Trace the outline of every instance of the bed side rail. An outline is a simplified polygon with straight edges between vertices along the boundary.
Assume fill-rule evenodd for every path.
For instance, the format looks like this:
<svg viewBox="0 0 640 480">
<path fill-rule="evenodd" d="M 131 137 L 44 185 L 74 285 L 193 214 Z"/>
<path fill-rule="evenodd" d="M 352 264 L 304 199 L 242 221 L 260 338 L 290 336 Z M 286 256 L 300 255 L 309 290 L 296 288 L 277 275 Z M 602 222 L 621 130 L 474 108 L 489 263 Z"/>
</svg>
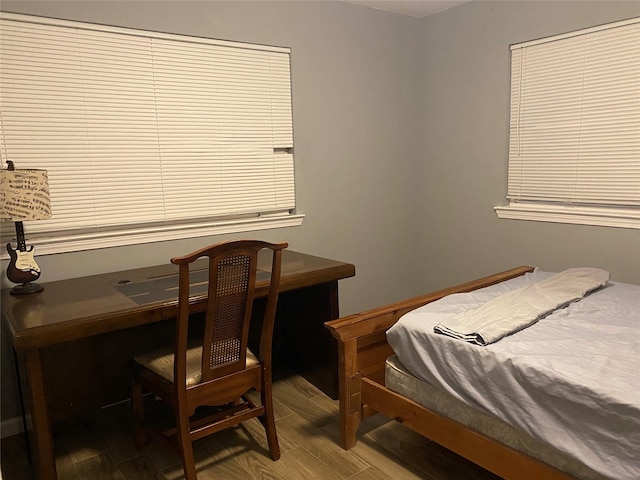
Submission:
<svg viewBox="0 0 640 480">
<path fill-rule="evenodd" d="M 423 406 L 364 377 L 362 384 L 363 396 L 370 399 L 371 407 L 396 420 L 422 435 L 505 479 L 532 480 L 542 479 L 549 480 L 572 480 L 573 477 L 546 464 L 513 449 L 495 440 L 474 431 L 456 421 L 435 413 Z"/>
</svg>

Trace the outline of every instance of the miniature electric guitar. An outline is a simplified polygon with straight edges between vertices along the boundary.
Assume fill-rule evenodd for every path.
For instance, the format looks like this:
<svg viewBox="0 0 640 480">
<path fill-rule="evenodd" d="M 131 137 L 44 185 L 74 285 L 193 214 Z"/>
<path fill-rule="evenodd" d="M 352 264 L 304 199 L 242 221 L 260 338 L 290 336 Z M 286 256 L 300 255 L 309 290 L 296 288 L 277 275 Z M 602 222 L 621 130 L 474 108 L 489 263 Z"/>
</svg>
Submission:
<svg viewBox="0 0 640 480">
<path fill-rule="evenodd" d="M 7 277 L 11 282 L 21 284 L 32 282 L 38 279 L 41 271 L 34 258 L 35 250 L 34 245 L 27 248 L 25 240 L 22 221 L 15 222 L 17 238 L 17 249 L 13 249 L 10 243 L 7 243 L 7 250 L 10 257 L 10 262 L 7 268 Z"/>
</svg>

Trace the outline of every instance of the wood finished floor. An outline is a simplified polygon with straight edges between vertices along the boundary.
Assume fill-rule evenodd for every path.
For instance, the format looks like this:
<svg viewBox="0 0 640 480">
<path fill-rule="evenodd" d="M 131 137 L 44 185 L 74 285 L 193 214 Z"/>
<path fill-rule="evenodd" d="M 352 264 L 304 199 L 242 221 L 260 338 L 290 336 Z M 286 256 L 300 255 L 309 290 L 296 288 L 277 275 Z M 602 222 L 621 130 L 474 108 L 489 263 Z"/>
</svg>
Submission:
<svg viewBox="0 0 640 480">
<path fill-rule="evenodd" d="M 362 480 L 496 480 L 497 477 L 414 433 L 405 427 L 380 415 L 367 419 L 360 428 L 358 446 L 347 452 L 338 446 L 338 404 L 297 374 L 281 375 L 274 385 L 274 395 L 276 422 L 282 456 L 276 463 L 270 459 L 262 426 L 256 419 L 196 442 L 195 451 L 199 480 L 313 480 L 317 479 Z M 102 410 L 91 417 L 69 426 L 55 434 L 56 458 L 59 480 L 147 480 L 177 480 L 183 478 L 182 466 L 175 456 L 152 442 L 143 450 L 136 449 L 130 433 L 132 422 L 130 404 L 122 403 Z M 35 476 L 28 463 L 22 435 L 2 439 L 1 451 L 2 479 L 7 480 L 34 480 Z"/>
</svg>

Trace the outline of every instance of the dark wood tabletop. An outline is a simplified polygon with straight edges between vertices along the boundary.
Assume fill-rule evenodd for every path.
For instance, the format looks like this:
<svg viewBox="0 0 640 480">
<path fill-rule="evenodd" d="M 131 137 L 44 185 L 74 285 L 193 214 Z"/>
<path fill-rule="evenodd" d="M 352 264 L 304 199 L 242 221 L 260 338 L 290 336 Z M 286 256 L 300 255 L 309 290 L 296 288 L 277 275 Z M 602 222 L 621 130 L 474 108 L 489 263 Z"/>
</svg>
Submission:
<svg viewBox="0 0 640 480">
<path fill-rule="evenodd" d="M 4 317 L 12 337 L 13 346 L 17 350 L 37 348 L 175 317 L 177 312 L 177 266 L 168 263 L 163 265 L 44 283 L 44 291 L 32 295 L 15 296 L 10 294 L 10 289 L 2 289 L 2 308 Z M 293 290 L 355 276 L 355 265 L 338 261 L 286 250 L 283 253 L 281 292 Z M 169 283 L 175 275 L 175 293 L 148 303 L 140 302 L 139 298 L 128 296 L 124 287 L 160 278 L 168 278 Z M 266 257 L 260 257 L 259 269 L 263 272 L 270 272 L 270 260 Z M 259 289 L 258 296 L 267 291 L 268 280 L 261 280 L 264 284 Z M 193 310 L 198 311 L 199 298 L 196 294 L 193 298 Z"/>
</svg>

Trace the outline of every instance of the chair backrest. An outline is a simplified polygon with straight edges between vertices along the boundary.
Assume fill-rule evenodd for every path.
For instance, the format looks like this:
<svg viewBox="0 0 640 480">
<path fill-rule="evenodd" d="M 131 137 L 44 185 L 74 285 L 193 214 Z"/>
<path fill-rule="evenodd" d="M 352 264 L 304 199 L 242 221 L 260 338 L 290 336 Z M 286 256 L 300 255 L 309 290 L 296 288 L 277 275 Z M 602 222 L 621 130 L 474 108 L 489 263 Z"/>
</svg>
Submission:
<svg viewBox="0 0 640 480">
<path fill-rule="evenodd" d="M 177 386 L 186 385 L 188 331 L 190 311 L 189 304 L 190 282 L 189 274 L 191 264 L 202 257 L 208 258 L 208 283 L 201 367 L 201 383 L 246 369 L 246 355 L 253 302 L 256 292 L 258 254 L 261 250 L 270 249 L 272 255 L 270 280 L 262 328 L 259 357 L 261 361 L 271 362 L 271 345 L 280 281 L 282 250 L 287 247 L 287 243 L 276 244 L 254 240 L 241 240 L 221 243 L 204 248 L 185 256 L 172 258 L 170 262 L 179 265 L 179 308 L 176 331 L 176 354 L 174 364 L 174 380 Z"/>
</svg>

